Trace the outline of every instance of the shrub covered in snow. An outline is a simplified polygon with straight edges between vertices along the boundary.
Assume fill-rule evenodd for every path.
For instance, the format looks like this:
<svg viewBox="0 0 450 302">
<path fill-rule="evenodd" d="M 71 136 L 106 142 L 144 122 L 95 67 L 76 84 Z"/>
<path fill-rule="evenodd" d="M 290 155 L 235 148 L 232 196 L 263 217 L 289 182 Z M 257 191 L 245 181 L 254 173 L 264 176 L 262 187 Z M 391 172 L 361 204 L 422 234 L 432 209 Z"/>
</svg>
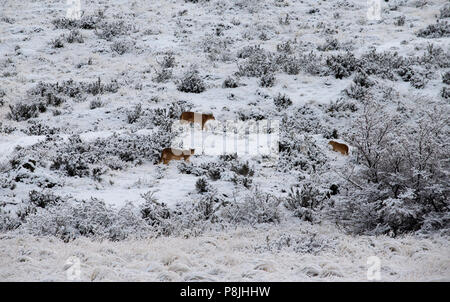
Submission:
<svg viewBox="0 0 450 302">
<path fill-rule="evenodd" d="M 253 50 L 249 52 L 247 59 L 241 64 L 238 64 L 238 72 L 240 76 L 255 77 L 262 77 L 268 75 L 272 75 L 278 69 L 274 63 L 273 55 L 272 54 L 262 50 Z"/>
<path fill-rule="evenodd" d="M 319 75 L 326 74 L 328 71 L 326 65 L 322 56 L 322 55 L 318 54 L 318 53 L 311 50 L 312 51 L 305 53 L 303 53 L 298 57 L 300 66 L 302 66 L 302 70 L 312 75 Z"/>
<path fill-rule="evenodd" d="M 263 74 L 260 79 L 259 84 L 260 87 L 270 87 L 274 86 L 275 82 L 275 77 L 273 73 L 266 73 L 268 74 Z"/>
<path fill-rule="evenodd" d="M 197 192 L 201 194 L 209 191 L 209 185 L 206 179 L 202 177 L 198 179 L 195 185 L 196 187 Z"/>
<path fill-rule="evenodd" d="M 158 202 L 150 192 L 143 196 L 146 201 L 141 207 L 141 212 L 143 218 L 150 227 L 154 234 L 166 236 L 173 235 L 178 236 L 182 235 L 187 236 L 193 235 L 195 236 L 200 234 L 207 230 L 214 228 L 214 224 L 220 222 L 219 211 L 223 204 L 219 202 L 210 194 L 206 194 L 198 200 L 179 203 L 173 209 L 168 207 L 163 203 Z"/>
<path fill-rule="evenodd" d="M 63 200 L 64 199 L 59 196 L 55 195 L 51 192 L 41 192 L 34 190 L 29 192 L 29 201 L 31 205 L 42 208 L 49 206 L 55 205 L 63 201 Z"/>
<path fill-rule="evenodd" d="M 394 25 L 399 26 L 403 26 L 405 23 L 405 16 L 398 16 L 400 17 L 396 17 L 394 21 Z"/>
<path fill-rule="evenodd" d="M 415 88 L 419 89 L 424 88 L 426 84 L 429 80 L 430 75 L 431 77 L 431 72 L 421 67 L 417 66 L 410 66 L 412 67 L 400 68 L 398 71 L 398 73 L 404 81 L 408 82 Z"/>
<path fill-rule="evenodd" d="M 450 27 L 447 21 L 441 21 L 437 20 L 436 24 L 431 24 L 426 27 L 427 28 L 422 29 L 417 32 L 417 36 L 424 38 L 436 38 L 449 37 L 450 35 Z"/>
<path fill-rule="evenodd" d="M 228 37 L 224 37 L 222 32 L 227 27 L 223 26 L 224 27 L 217 27 L 214 34 L 207 35 L 202 44 L 203 51 L 207 54 L 208 58 L 212 61 L 218 61 L 227 62 L 231 60 L 233 56 L 230 49 L 230 45 L 234 42 L 232 38 Z"/>
<path fill-rule="evenodd" d="M 4 102 L 4 98 L 6 95 L 5 91 L 2 89 L 0 89 L 0 107 L 3 106 L 5 101 Z"/>
<path fill-rule="evenodd" d="M 277 165 L 277 169 L 284 172 L 291 171 L 295 173 L 299 173 L 300 175 L 312 173 L 319 170 L 327 163 L 327 159 L 323 153 L 322 149 L 318 145 L 312 138 L 306 135 L 300 135 L 292 133 L 283 133 L 280 139 L 280 157 Z"/>
<path fill-rule="evenodd" d="M 252 183 L 252 178 L 255 173 L 254 167 L 250 163 L 239 160 L 236 155 L 224 155 L 215 160 L 207 161 L 197 164 L 190 162 L 182 162 L 178 165 L 178 169 L 181 173 L 190 174 L 203 177 L 198 179 L 198 186 L 197 188 L 199 192 L 206 192 L 208 185 L 205 177 L 207 177 L 213 181 L 219 180 L 230 181 L 237 185 L 241 185 L 246 188 L 250 188 Z"/>
<path fill-rule="evenodd" d="M 28 91 L 29 97 L 35 100 L 44 103 L 48 106 L 58 106 L 67 101 L 67 98 L 71 98 L 82 101 L 86 94 L 95 95 L 106 93 L 116 93 L 119 87 L 118 82 L 114 80 L 108 83 L 104 83 L 99 77 L 96 81 L 88 82 L 76 82 L 72 79 L 65 81 L 53 83 L 40 82 L 34 87 Z"/>
<path fill-rule="evenodd" d="M 346 89 L 344 90 L 347 95 L 352 98 L 359 100 L 363 100 L 368 98 L 369 96 L 369 91 L 371 87 L 375 85 L 375 82 L 368 77 L 364 72 L 358 72 L 360 73 L 356 73 L 353 79 L 353 83 Z"/>
<path fill-rule="evenodd" d="M 280 171 L 294 171 L 301 172 L 307 171 L 312 172 L 317 170 L 327 162 L 326 156 L 324 154 L 322 149 L 312 136 L 319 134 L 329 138 L 334 130 L 326 124 L 322 118 L 322 114 L 320 109 L 312 106 L 305 105 L 291 110 L 285 114 L 281 120 L 279 148 L 280 155 L 277 167 Z"/>
<path fill-rule="evenodd" d="M 222 88 L 236 88 L 240 86 L 239 80 L 236 78 L 228 76 L 224 81 L 222 86 L 224 87 Z"/>
<path fill-rule="evenodd" d="M 104 107 L 104 103 L 98 98 L 93 100 L 90 103 L 89 107 L 91 110 L 102 107 L 103 105 Z"/>
<path fill-rule="evenodd" d="M 336 78 L 341 79 L 350 76 L 356 69 L 358 65 L 358 61 L 352 53 L 346 51 L 346 53 L 334 55 L 327 57 L 326 63 L 330 71 Z"/>
<path fill-rule="evenodd" d="M 40 121 L 31 119 L 27 121 L 29 125 L 27 129 L 23 131 L 29 135 L 52 135 L 57 133 L 61 130 L 60 129 L 56 127 L 51 127 L 46 125 Z"/>
<path fill-rule="evenodd" d="M 128 23 L 123 20 L 116 20 L 114 21 L 107 21 L 101 22 L 96 26 L 95 31 L 96 34 L 99 38 L 104 39 L 108 41 L 112 41 L 115 37 L 123 36 L 128 34 L 132 31 L 134 30 L 134 26 L 132 24 Z"/>
<path fill-rule="evenodd" d="M 67 37 L 64 39 L 69 43 L 84 43 L 84 39 L 80 31 L 76 29 L 72 30 L 71 30 Z"/>
<path fill-rule="evenodd" d="M 3 77 L 11 77 L 17 75 L 17 69 L 16 64 L 9 56 L 9 58 L 1 60 L 0 61 L 0 66 L 2 70 L 0 74 Z"/>
<path fill-rule="evenodd" d="M 131 40 L 127 39 L 117 39 L 110 46 L 112 51 L 117 54 L 122 55 L 126 53 L 131 52 L 135 45 L 135 42 Z"/>
<path fill-rule="evenodd" d="M 20 220 L 16 217 L 9 212 L 11 211 L 4 210 L 4 209 L 0 207 L 0 232 L 12 231 L 13 230 L 17 229 L 20 225 Z"/>
<path fill-rule="evenodd" d="M 163 107 L 149 108 L 141 108 L 139 115 L 139 117 L 135 122 L 140 128 L 147 127 L 152 128 L 156 127 L 167 132 L 172 132 L 171 127 L 174 120 L 179 119 L 182 112 L 188 111 L 192 108 L 192 104 L 186 101 L 175 101 Z M 127 116 L 131 112 L 128 110 L 126 110 Z M 137 108 L 136 107 L 131 111 L 132 112 Z"/>
<path fill-rule="evenodd" d="M 449 99 L 450 97 L 450 88 L 446 87 L 443 87 L 441 90 L 441 94 L 442 98 L 447 99 Z"/>
<path fill-rule="evenodd" d="M 159 65 L 163 68 L 172 68 L 176 66 L 176 62 L 175 55 L 171 52 L 169 52 L 165 54 L 161 62 L 158 62 Z"/>
<path fill-rule="evenodd" d="M 280 208 L 281 200 L 272 195 L 262 192 L 257 189 L 255 189 L 252 193 L 247 196 L 243 201 L 231 203 L 222 209 L 222 214 L 224 218 L 232 224 L 238 223 L 254 225 L 264 223 L 279 223 L 282 216 Z"/>
<path fill-rule="evenodd" d="M 281 92 L 279 95 L 274 98 L 274 105 L 278 108 L 282 109 L 286 109 L 288 107 L 292 105 L 292 101 L 291 100 L 287 95 L 283 94 L 282 96 Z"/>
<path fill-rule="evenodd" d="M 440 18 L 442 19 L 446 18 L 450 18 L 450 4 L 448 3 L 446 3 L 440 10 Z"/>
<path fill-rule="evenodd" d="M 253 56 L 257 56 L 258 54 L 262 54 L 266 51 L 263 49 L 262 49 L 260 45 L 255 45 L 253 46 L 246 46 L 239 50 L 237 54 L 237 57 L 242 59 L 246 59 Z"/>
<path fill-rule="evenodd" d="M 385 79 L 395 80 L 395 71 L 400 68 L 407 68 L 410 64 L 407 59 L 401 56 L 396 52 L 378 52 L 377 53 L 375 49 L 371 49 L 370 51 L 362 55 L 359 61 L 361 70 L 369 76 L 371 75 L 375 75 Z"/>
<path fill-rule="evenodd" d="M 170 68 L 163 68 L 156 70 L 156 74 L 153 78 L 154 81 L 158 83 L 164 83 L 171 79 L 173 74 L 172 73 L 172 69 Z"/>
<path fill-rule="evenodd" d="M 127 116 L 127 120 L 129 124 L 135 123 L 141 116 L 142 114 L 142 106 L 140 103 L 133 107 L 135 108 L 129 111 L 128 110 Z"/>
<path fill-rule="evenodd" d="M 290 40 L 288 40 L 288 41 L 277 44 L 277 51 L 283 53 L 288 54 L 292 54 L 294 50 L 295 46 L 292 45 L 296 42 L 295 41 L 293 42 Z"/>
<path fill-rule="evenodd" d="M 30 104 L 22 103 L 18 103 L 14 105 L 9 105 L 10 109 L 10 111 L 8 114 L 8 118 L 17 121 L 21 121 L 36 117 L 38 116 L 39 112 L 45 111 L 45 106 L 42 104 L 36 104 L 34 103 Z"/>
<path fill-rule="evenodd" d="M 191 70 L 187 72 L 186 72 L 180 80 L 176 88 L 180 91 L 188 93 L 200 93 L 204 91 L 205 91 L 206 87 L 204 82 L 202 78 L 199 76 L 199 72 L 195 70 Z"/>
<path fill-rule="evenodd" d="M 450 85 L 450 71 L 445 72 L 442 76 L 442 82 L 445 84 Z"/>
<path fill-rule="evenodd" d="M 409 61 L 412 61 L 418 65 L 426 68 L 432 70 L 439 68 L 446 68 L 450 67 L 450 54 L 441 47 L 435 44 L 429 43 L 427 46 L 425 51 L 422 56 L 410 58 Z"/>
<path fill-rule="evenodd" d="M 276 62 L 281 68 L 284 72 L 290 75 L 295 75 L 299 74 L 299 73 L 305 65 L 302 65 L 302 63 L 300 59 L 295 56 L 283 54 L 276 57 Z"/>
<path fill-rule="evenodd" d="M 328 188 L 323 188 L 323 184 L 319 183 L 315 183 L 308 181 L 301 184 L 300 187 L 292 187 L 289 192 L 287 197 L 283 199 L 283 203 L 286 208 L 292 212 L 294 216 L 306 221 L 313 222 L 317 222 L 320 218 L 320 211 L 324 208 L 325 204 L 325 200 L 329 197 L 331 193 Z"/>
<path fill-rule="evenodd" d="M 53 48 L 63 48 L 64 46 L 63 38 L 61 37 L 57 37 L 59 38 L 52 39 L 50 43 L 50 44 L 52 47 Z"/>
</svg>

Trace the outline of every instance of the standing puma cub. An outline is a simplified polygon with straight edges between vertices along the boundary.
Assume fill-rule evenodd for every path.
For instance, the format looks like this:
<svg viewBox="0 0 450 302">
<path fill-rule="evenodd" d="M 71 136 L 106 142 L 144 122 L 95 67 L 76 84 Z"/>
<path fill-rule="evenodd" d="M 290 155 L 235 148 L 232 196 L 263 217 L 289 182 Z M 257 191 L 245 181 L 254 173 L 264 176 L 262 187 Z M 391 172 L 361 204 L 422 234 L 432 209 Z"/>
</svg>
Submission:
<svg viewBox="0 0 450 302">
<path fill-rule="evenodd" d="M 348 147 L 346 144 L 339 143 L 335 141 L 329 141 L 329 143 L 333 148 L 334 151 L 342 153 L 344 155 L 348 155 L 349 148 Z"/>
<path fill-rule="evenodd" d="M 194 154 L 195 150 L 193 149 L 187 150 L 183 150 L 170 148 L 166 148 L 164 149 L 163 149 L 159 163 L 159 165 L 162 161 L 164 164 L 168 164 L 172 160 L 179 160 L 184 159 L 185 161 L 189 161 L 190 156 Z"/>
<path fill-rule="evenodd" d="M 205 123 L 209 120 L 215 120 L 215 116 L 214 118 L 213 114 L 206 114 L 190 112 L 183 112 L 180 117 L 180 121 L 184 121 L 190 123 L 201 123 L 202 131 L 204 128 Z"/>
</svg>

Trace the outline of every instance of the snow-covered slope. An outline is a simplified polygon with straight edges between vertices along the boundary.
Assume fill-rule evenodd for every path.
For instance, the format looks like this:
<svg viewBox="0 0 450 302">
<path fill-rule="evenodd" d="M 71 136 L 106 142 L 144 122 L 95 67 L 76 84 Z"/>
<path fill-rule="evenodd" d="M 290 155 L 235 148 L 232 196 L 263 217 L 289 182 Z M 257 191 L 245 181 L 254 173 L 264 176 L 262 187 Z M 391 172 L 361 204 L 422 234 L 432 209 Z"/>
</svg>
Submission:
<svg viewBox="0 0 450 302">
<path fill-rule="evenodd" d="M 367 0 L 229 0 L 81 1 L 82 19 L 73 21 L 66 18 L 66 0 L 23 1 L 5 0 L 0 11 L 0 232 L 0 280 L 65 280 L 64 263 L 73 254 L 82 260 L 82 280 L 278 280 L 366 280 L 367 258 L 374 254 L 381 258 L 383 280 L 449 280 L 448 211 L 448 140 L 448 126 L 450 87 L 450 38 L 448 0 L 401 0 L 381 1 L 381 20 L 367 20 Z M 420 169 L 439 172 L 422 178 L 437 181 L 420 187 L 436 200 L 412 210 L 408 207 L 411 196 L 420 194 L 407 186 L 404 175 L 391 174 L 394 199 L 388 192 L 381 207 L 392 204 L 392 212 L 380 213 L 391 220 L 381 222 L 374 218 L 361 233 L 398 235 L 405 220 L 407 234 L 421 230 L 428 240 L 411 234 L 401 238 L 352 236 L 327 224 L 331 221 L 344 224 L 338 206 L 354 198 L 350 211 L 371 212 L 358 204 L 366 196 L 352 192 L 371 182 L 361 172 L 367 167 L 353 136 L 365 109 L 373 105 L 383 111 L 373 129 L 391 119 L 402 126 L 383 147 L 402 146 L 400 153 L 409 146 L 405 137 L 416 137 L 421 113 L 432 121 L 431 111 L 439 109 L 439 135 L 426 146 L 439 151 L 432 154 L 435 166 L 428 169 L 426 155 L 409 156 L 420 161 L 408 171 L 422 181 Z M 167 166 L 157 163 L 162 149 L 168 147 L 175 136 L 168 130 L 183 111 L 213 113 L 217 121 L 280 120 L 280 160 L 274 165 L 265 165 L 265 156 L 217 157 L 196 151 L 188 163 L 173 161 Z M 128 235 L 149 238 L 144 222 L 167 236 L 155 239 L 130 239 L 124 242 L 97 242 L 98 238 L 117 239 L 115 229 L 134 230 Z M 117 222 L 103 213 L 117 213 L 131 205 L 134 228 L 123 221 Z M 333 151 L 328 142 L 332 139 L 350 145 L 349 157 Z M 65 213 L 78 213 L 85 224 L 59 216 Z M 87 200 L 105 212 L 89 213 Z M 381 157 L 394 166 L 397 160 L 381 152 Z M 264 196 L 269 202 L 255 203 L 251 196 Z M 77 240 L 65 243 L 42 234 Z M 165 226 L 180 216 L 176 229 Z M 149 207 L 158 217 L 143 214 Z M 409 217 L 420 219 L 420 226 L 410 222 Z M 369 150 L 374 154 L 381 149 L 377 144 Z M 239 203 L 249 214 L 232 207 Z M 287 238 L 296 242 L 294 246 L 285 246 Z M 195 226 L 180 232 L 180 226 Z"/>
</svg>

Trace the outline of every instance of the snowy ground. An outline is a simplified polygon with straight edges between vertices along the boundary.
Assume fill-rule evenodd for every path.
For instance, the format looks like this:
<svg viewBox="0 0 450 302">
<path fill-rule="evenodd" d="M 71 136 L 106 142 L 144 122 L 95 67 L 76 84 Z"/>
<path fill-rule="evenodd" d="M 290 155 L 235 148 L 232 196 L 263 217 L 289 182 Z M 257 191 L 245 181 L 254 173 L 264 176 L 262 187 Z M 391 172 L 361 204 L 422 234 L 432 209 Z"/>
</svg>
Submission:
<svg viewBox="0 0 450 302">
<path fill-rule="evenodd" d="M 86 239 L 78 239 L 67 244 L 56 239 L 25 236 L 2 236 L 0 243 L 0 280 L 5 281 L 67 281 L 67 271 L 72 266 L 68 261 L 73 255 L 80 260 L 80 271 L 79 280 L 84 281 L 282 281 L 367 281 L 367 257 L 376 256 L 380 258 L 381 270 L 381 281 L 450 281 L 449 241 L 441 239 L 421 239 L 410 236 L 396 239 L 385 237 L 355 237 L 344 235 L 331 226 L 312 226 L 307 224 L 294 223 L 274 227 L 269 225 L 259 229 L 241 228 L 223 233 L 209 233 L 193 238 L 163 238 L 148 240 L 132 240 L 123 242 L 93 241 Z M 280 238 L 291 238 L 290 245 Z"/>
<path fill-rule="evenodd" d="M 80 29 L 84 43 L 64 43 L 63 48 L 54 47 L 54 40 L 70 33 L 69 29 L 56 28 L 52 21 L 65 16 L 66 0 L 25 1 L 3 0 L 0 11 L 0 207 L 13 211 L 35 190 L 81 200 L 98 199 L 119 209 L 129 201 L 136 205 L 143 204 L 142 194 L 153 192 L 156 199 L 172 207 L 176 204 L 202 198 L 196 191 L 197 175 L 181 173 L 174 161 L 168 166 L 157 165 L 147 158 L 118 169 L 106 169 L 99 182 L 90 176 L 69 176 L 59 169 L 50 169 L 57 152 L 40 147 L 50 130 L 56 144 L 67 142 L 72 135 L 79 134 L 83 144 L 121 134 L 132 137 L 151 133 L 153 125 L 143 117 L 133 124 L 127 121 L 127 113 L 140 103 L 144 111 L 168 106 L 178 101 L 186 101 L 194 112 L 212 112 L 218 121 L 237 120 L 240 114 L 263 113 L 265 117 L 279 120 L 292 109 L 309 106 L 318 112 L 345 95 L 341 92 L 352 83 L 353 76 L 339 79 L 331 75 L 320 76 L 302 71 L 295 75 L 279 72 L 273 87 L 260 87 L 257 77 L 241 77 L 237 88 L 223 88 L 224 80 L 233 75 L 244 61 L 238 54 L 245 47 L 259 45 L 266 50 L 277 54 L 279 44 L 291 41 L 295 47 L 292 56 L 313 51 L 324 56 L 349 50 L 358 57 L 373 48 L 377 51 L 396 51 L 402 56 L 411 57 L 426 54 L 430 42 L 448 52 L 450 45 L 449 37 L 429 39 L 417 37 L 416 31 L 434 23 L 445 0 L 412 0 L 382 1 L 382 20 L 367 21 L 367 0 L 318 1 L 314 0 L 214 0 L 197 3 L 181 0 L 139 1 L 125 0 L 103 1 L 82 0 L 82 9 L 87 16 L 101 9 L 107 22 L 122 21 L 133 28 L 108 40 L 100 37 L 93 29 Z M 413 281 L 450 280 L 450 246 L 446 237 L 419 238 L 413 235 L 399 238 L 351 236 L 334 227 L 288 220 L 279 224 L 228 230 L 187 238 L 174 237 L 118 242 L 98 241 L 81 237 L 65 244 L 58 239 L 13 233 L 0 234 L 0 281 L 66 281 L 67 258 L 75 255 L 81 262 L 81 281 L 324 281 L 367 280 L 367 257 L 376 256 L 381 259 L 382 281 Z M 7 117 L 11 106 L 30 99 L 29 93 L 39 82 L 54 83 L 72 79 L 76 82 L 95 82 L 100 77 L 103 83 L 117 81 L 119 90 L 95 95 L 84 94 L 80 99 L 69 97 L 59 106 L 50 106 L 36 117 L 18 122 Z M 392 90 L 400 105 L 415 107 L 419 99 L 432 100 L 441 99 L 440 92 L 444 86 L 441 74 L 431 74 L 424 89 L 413 88 L 410 83 L 376 78 L 378 86 Z M 250 164 L 256 166 L 252 186 L 281 197 L 300 182 L 298 171 L 281 172 L 250 159 Z M 332 152 L 323 133 L 313 133 L 312 138 L 327 161 L 329 169 L 318 177 L 342 181 L 334 171 L 355 160 L 351 145 L 349 158 Z M 199 94 L 178 91 L 176 82 L 192 66 L 199 71 L 207 89 Z M 223 178 L 212 182 L 219 196 L 240 199 L 252 190 Z M 154 81 L 164 56 L 170 52 L 174 54 L 173 76 L 165 82 Z M 345 129 L 350 124 L 350 117 L 332 118 L 323 113 L 316 118 L 332 129 Z M 10 161 L 24 150 L 27 158 L 38 161 L 32 172 L 19 166 L 15 171 Z M 273 98 L 281 93 L 288 95 L 292 101 L 291 107 L 283 109 L 274 106 Z M 330 38 L 339 40 L 339 50 L 321 51 L 316 50 Z M 111 50 L 117 41 L 132 46 L 122 55 Z M 190 161 L 197 165 L 212 159 L 197 153 Z M 44 126 L 43 130 L 31 132 L 33 123 Z M 406 18 L 403 26 L 394 25 L 402 17 Z M 100 101 L 102 106 L 91 108 L 92 101 Z M 17 181 L 21 172 L 27 176 Z M 50 188 L 44 185 L 54 183 Z"/>
</svg>

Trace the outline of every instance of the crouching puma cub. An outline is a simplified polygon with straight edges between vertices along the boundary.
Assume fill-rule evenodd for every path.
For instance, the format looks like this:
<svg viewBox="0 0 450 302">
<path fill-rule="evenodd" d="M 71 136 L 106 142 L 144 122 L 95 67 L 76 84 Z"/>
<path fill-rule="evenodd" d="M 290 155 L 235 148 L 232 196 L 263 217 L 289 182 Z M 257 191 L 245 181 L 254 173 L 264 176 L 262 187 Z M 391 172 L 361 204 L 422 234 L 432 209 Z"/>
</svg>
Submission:
<svg viewBox="0 0 450 302">
<path fill-rule="evenodd" d="M 339 152 L 344 155 L 348 155 L 349 149 L 347 145 L 342 143 L 339 143 L 335 141 L 329 141 L 329 144 L 332 146 L 333 150 L 334 151 Z"/>
<path fill-rule="evenodd" d="M 190 112 L 183 112 L 180 117 L 180 121 L 185 122 L 191 123 L 195 123 L 195 122 L 200 124 L 201 122 L 202 131 L 204 128 L 204 126 L 208 120 L 215 120 L 215 116 L 214 118 L 213 114 L 206 114 Z"/>
<path fill-rule="evenodd" d="M 172 160 L 179 160 L 184 159 L 185 161 L 189 161 L 190 156 L 194 154 L 195 150 L 196 149 L 184 150 L 177 149 L 171 148 L 166 148 L 162 150 L 161 159 L 160 157 L 159 165 L 162 161 L 165 164 L 170 164 L 168 163 Z"/>
</svg>

